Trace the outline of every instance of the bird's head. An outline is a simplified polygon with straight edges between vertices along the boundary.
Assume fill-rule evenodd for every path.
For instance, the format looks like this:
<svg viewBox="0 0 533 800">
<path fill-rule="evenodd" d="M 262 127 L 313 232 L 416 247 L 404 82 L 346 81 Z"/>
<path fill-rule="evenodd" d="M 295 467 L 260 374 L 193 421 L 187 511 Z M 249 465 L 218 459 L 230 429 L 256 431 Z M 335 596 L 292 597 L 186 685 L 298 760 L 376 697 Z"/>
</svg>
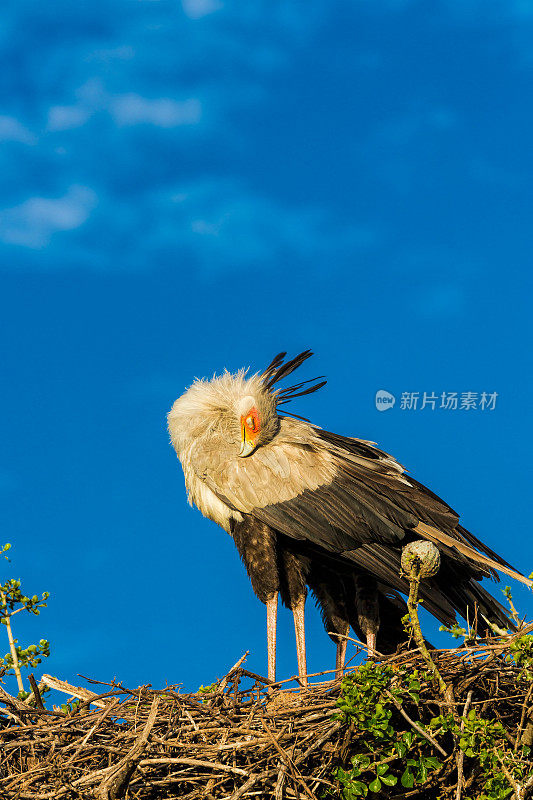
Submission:
<svg viewBox="0 0 533 800">
<path fill-rule="evenodd" d="M 248 456 L 259 446 L 272 440 L 279 430 L 279 419 L 276 408 L 275 398 L 261 385 L 255 387 L 252 382 L 250 389 L 253 393 L 244 396 L 237 400 L 236 406 L 237 416 L 239 420 L 240 438 L 240 446 L 238 454 L 241 458 Z"/>
<path fill-rule="evenodd" d="M 168 424 L 172 442 L 179 455 L 183 448 L 195 442 L 207 447 L 218 447 L 220 452 L 232 452 L 242 457 L 249 456 L 257 447 L 272 440 L 278 431 L 280 425 L 276 407 L 275 396 L 266 388 L 258 375 L 248 377 L 242 370 L 234 374 L 227 372 L 210 380 L 196 380 L 186 392 L 176 400 L 168 416 Z"/>
<path fill-rule="evenodd" d="M 176 400 L 168 416 L 168 425 L 172 443 L 180 457 L 189 446 L 197 444 L 205 448 L 218 448 L 219 453 L 233 454 L 242 457 L 250 456 L 257 448 L 270 442 L 278 433 L 280 426 L 278 406 L 301 394 L 305 394 L 321 387 L 322 383 L 302 391 L 297 391 L 309 380 L 288 389 L 275 389 L 274 385 L 289 374 L 311 355 L 309 350 L 284 364 L 285 353 L 279 354 L 263 372 L 248 377 L 245 369 L 233 374 L 226 372 L 209 380 L 197 379 L 185 393 Z"/>
</svg>

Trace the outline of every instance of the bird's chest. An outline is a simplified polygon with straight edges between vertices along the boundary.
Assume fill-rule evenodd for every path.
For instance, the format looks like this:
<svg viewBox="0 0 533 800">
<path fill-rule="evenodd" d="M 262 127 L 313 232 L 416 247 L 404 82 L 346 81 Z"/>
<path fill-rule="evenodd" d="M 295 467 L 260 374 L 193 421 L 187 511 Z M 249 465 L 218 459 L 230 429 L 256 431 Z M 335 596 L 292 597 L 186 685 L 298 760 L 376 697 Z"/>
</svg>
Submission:
<svg viewBox="0 0 533 800">
<path fill-rule="evenodd" d="M 242 519 L 241 515 L 231 509 L 215 495 L 213 491 L 202 481 L 188 464 L 182 462 L 183 467 L 188 498 L 190 504 L 196 506 L 204 516 L 212 520 L 230 533 L 230 522 L 232 518 Z"/>
</svg>

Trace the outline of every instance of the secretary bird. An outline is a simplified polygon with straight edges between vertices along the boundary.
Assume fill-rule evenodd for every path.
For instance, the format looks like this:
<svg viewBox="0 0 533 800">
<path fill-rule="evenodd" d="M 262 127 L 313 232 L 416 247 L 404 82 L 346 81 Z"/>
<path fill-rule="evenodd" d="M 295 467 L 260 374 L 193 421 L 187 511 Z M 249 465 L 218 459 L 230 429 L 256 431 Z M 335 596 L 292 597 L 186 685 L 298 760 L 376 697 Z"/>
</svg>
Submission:
<svg viewBox="0 0 533 800">
<path fill-rule="evenodd" d="M 391 653 L 406 637 L 401 620 L 407 610 L 403 595 L 409 592 L 408 580 L 401 573 L 402 547 L 419 539 L 432 542 L 440 550 L 441 566 L 437 575 L 421 583 L 420 595 L 425 607 L 444 624 L 453 624 L 456 611 L 464 618 L 474 615 L 507 628 L 510 623 L 503 607 L 478 583 L 485 576 L 497 578 L 497 569 L 525 583 L 533 584 L 460 524 L 458 515 L 434 493 L 410 476 L 394 458 L 368 441 L 325 431 L 296 414 L 278 412 L 293 399 L 320 389 L 327 382 L 314 378 L 283 389 L 276 386 L 313 354 L 308 350 L 287 361 L 285 352 L 278 354 L 263 372 L 249 376 L 245 369 L 195 382 L 176 400 L 167 418 L 171 441 L 182 464 L 189 502 L 231 535 L 245 565 L 254 591 L 267 608 L 268 679 L 276 681 L 276 628 L 278 597 L 293 611 L 300 683 L 307 684 L 304 608 L 308 587 L 320 606 L 326 629 L 337 643 L 336 673 L 341 676 L 350 626 L 371 652 Z"/>
</svg>

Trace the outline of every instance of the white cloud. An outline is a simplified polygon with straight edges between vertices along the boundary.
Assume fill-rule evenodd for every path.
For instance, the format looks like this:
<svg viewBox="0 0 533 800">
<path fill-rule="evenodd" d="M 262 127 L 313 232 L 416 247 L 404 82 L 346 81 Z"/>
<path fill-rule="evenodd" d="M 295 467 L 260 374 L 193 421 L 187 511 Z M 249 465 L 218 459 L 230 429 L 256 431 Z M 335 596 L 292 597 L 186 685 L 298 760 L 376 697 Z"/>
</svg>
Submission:
<svg viewBox="0 0 533 800">
<path fill-rule="evenodd" d="M 76 229 L 85 223 L 97 203 L 97 196 L 89 187 L 77 185 L 71 185 L 63 196 L 58 198 L 32 197 L 19 205 L 0 211 L 0 242 L 38 249 L 46 246 L 54 233 Z"/>
<path fill-rule="evenodd" d="M 113 119 L 116 124 L 123 126 L 132 126 L 140 124 L 148 124 L 163 128 L 172 128 L 185 125 L 194 125 L 200 122 L 202 115 L 202 105 L 199 99 L 192 97 L 181 101 L 170 97 L 148 98 L 137 93 L 109 94 L 99 80 L 90 80 L 76 91 L 78 102 L 70 105 L 53 105 L 48 112 L 47 130 L 52 132 L 68 130 L 81 127 L 97 112 L 107 112 Z"/>
<path fill-rule="evenodd" d="M 112 96 L 108 102 L 108 107 L 111 114 L 117 123 L 121 125 L 152 124 L 159 127 L 170 128 L 182 125 L 194 125 L 200 121 L 202 109 L 199 99 L 191 98 L 181 102 L 168 98 L 149 99 L 134 93 Z"/>
<path fill-rule="evenodd" d="M 223 8 L 223 3 L 218 0 L 182 0 L 182 6 L 185 14 L 192 19 L 198 19 L 211 14 Z"/>
<path fill-rule="evenodd" d="M 308 268 L 315 262 L 332 270 L 341 269 L 382 246 L 383 238 L 379 230 L 339 220 L 327 207 L 286 203 L 276 197 L 258 193 L 236 180 L 214 178 L 164 190 L 141 191 L 124 203 L 117 204 L 114 196 L 102 190 L 98 195 L 86 186 L 74 184 L 60 197 L 30 197 L 20 204 L 0 211 L 0 243 L 34 249 L 48 249 L 46 268 L 145 270 L 158 263 L 177 263 L 206 278 L 219 274 L 238 274 L 254 265 L 267 265 L 276 272 L 291 264 Z M 55 233 L 79 229 L 79 234 L 69 239 L 68 251 L 53 238 Z M 98 205 L 92 221 L 101 233 L 98 237 L 82 228 Z M 116 258 L 117 248 L 122 256 Z"/>
<path fill-rule="evenodd" d="M 8 116 L 0 116 L 0 141 L 7 141 L 18 142 L 30 145 L 33 145 L 37 143 L 37 137 L 18 120 L 14 117 Z"/>
<path fill-rule="evenodd" d="M 80 127 L 88 120 L 92 111 L 80 104 L 67 106 L 61 105 L 54 106 L 49 109 L 47 126 L 47 130 L 52 131 L 58 131 L 67 130 Z"/>
</svg>

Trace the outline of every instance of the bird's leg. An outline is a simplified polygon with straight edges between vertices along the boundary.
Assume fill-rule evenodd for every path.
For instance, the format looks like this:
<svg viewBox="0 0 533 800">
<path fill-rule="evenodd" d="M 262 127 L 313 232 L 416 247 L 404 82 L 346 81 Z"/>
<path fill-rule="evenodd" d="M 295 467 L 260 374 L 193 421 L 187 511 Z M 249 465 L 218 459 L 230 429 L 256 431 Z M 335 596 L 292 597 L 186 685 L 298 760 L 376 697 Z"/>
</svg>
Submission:
<svg viewBox="0 0 533 800">
<path fill-rule="evenodd" d="M 305 595 L 295 603 L 292 608 L 294 620 L 296 640 L 299 679 L 302 686 L 307 686 L 307 671 L 306 658 L 305 635 L 304 608 L 305 610 Z"/>
<path fill-rule="evenodd" d="M 371 658 L 375 656 L 376 652 L 376 646 L 377 630 L 366 631 L 366 641 L 368 649 L 368 657 Z"/>
<path fill-rule="evenodd" d="M 376 581 L 369 575 L 360 574 L 355 578 L 356 596 L 356 604 L 358 620 L 359 625 L 365 637 L 368 648 L 368 655 L 371 659 L 376 653 L 376 642 L 380 624 L 379 605 Z"/>
<path fill-rule="evenodd" d="M 277 617 L 278 591 L 268 598 L 266 602 L 267 610 L 267 638 L 268 660 L 268 678 L 271 682 L 275 682 L 276 678 L 276 639 Z"/>
<path fill-rule="evenodd" d="M 342 637 L 337 639 L 336 661 L 335 674 L 335 679 L 341 679 L 343 675 L 347 646 L 347 641 L 346 637 L 348 636 L 350 627 L 348 622 L 345 622 L 345 628 L 343 632 Z"/>
</svg>

